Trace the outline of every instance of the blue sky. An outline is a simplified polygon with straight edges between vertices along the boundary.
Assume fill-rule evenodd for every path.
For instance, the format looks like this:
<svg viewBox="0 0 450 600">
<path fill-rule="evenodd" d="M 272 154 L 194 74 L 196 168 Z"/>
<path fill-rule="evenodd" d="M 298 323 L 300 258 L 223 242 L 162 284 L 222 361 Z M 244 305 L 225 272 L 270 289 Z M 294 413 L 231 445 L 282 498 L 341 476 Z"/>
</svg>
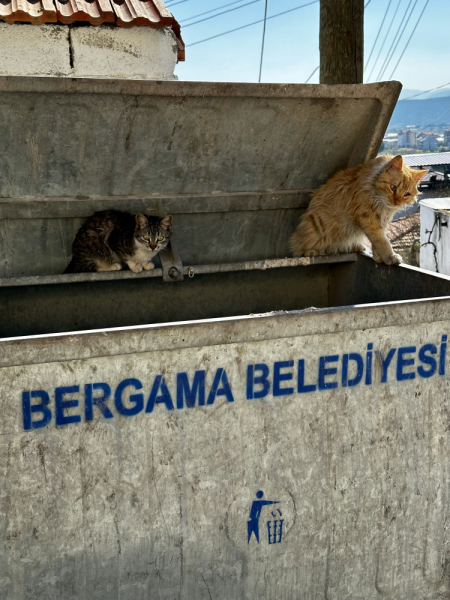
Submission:
<svg viewBox="0 0 450 600">
<path fill-rule="evenodd" d="M 183 80 L 233 81 L 254 82 L 258 80 L 262 33 L 262 23 L 235 32 L 200 44 L 188 46 L 196 42 L 257 20 L 263 19 L 265 0 L 239 0 L 230 6 L 220 9 L 234 0 L 167 0 L 167 5 L 181 24 L 183 38 L 186 43 L 186 62 L 177 65 L 176 74 Z M 304 83 L 319 64 L 319 1 L 311 5 L 267 21 L 262 81 Z M 392 78 L 401 81 L 406 89 L 425 90 L 450 82 L 450 36 L 449 32 L 450 14 L 450 0 L 430 0 L 402 59 Z M 391 74 L 425 5 L 427 0 L 391 0 L 391 5 L 365 76 L 369 75 L 391 21 L 392 27 L 370 81 L 374 80 L 378 74 L 407 8 L 416 7 L 382 80 L 391 79 Z M 370 0 L 365 12 L 365 60 L 367 60 L 390 0 Z M 308 3 L 313 0 L 268 0 L 268 16 Z M 191 26 L 187 24 L 242 5 L 241 8 Z M 214 9 L 219 10 L 196 18 L 191 17 Z M 318 72 L 309 82 L 318 83 Z M 393 22 L 392 18 L 399 2 L 400 6 Z"/>
</svg>

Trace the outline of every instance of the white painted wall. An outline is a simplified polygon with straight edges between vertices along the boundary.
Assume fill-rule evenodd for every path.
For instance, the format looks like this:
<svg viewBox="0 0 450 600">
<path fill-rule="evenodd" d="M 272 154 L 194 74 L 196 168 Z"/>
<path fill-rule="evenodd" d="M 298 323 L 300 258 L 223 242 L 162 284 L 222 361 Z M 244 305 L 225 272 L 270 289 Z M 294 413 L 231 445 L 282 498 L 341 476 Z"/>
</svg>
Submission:
<svg viewBox="0 0 450 600">
<path fill-rule="evenodd" d="M 0 22 L 0 75 L 32 76 L 70 76 L 100 78 L 153 79 L 176 79 L 174 72 L 177 59 L 177 43 L 175 35 L 170 28 L 154 29 L 147 27 L 137 27 L 128 29 L 109 27 L 69 27 L 61 25 L 48 25 L 34 26 L 26 24 L 17 24 L 11 25 Z"/>
<path fill-rule="evenodd" d="M 70 37 L 73 49 L 74 71 L 75 75 L 81 77 L 94 77 L 148 79 L 176 79 L 174 71 L 177 60 L 177 41 L 173 32 L 169 27 L 157 30 L 146 27 L 135 27 L 130 29 L 105 27 L 80 27 L 70 29 Z"/>
<path fill-rule="evenodd" d="M 421 203 L 420 209 L 421 221 L 421 226 L 420 239 L 421 243 L 420 254 L 420 267 L 424 269 L 441 273 L 441 274 L 450 275 L 450 214 L 425 206 Z"/>
<path fill-rule="evenodd" d="M 33 75 L 44 76 L 70 76 L 73 72 L 70 66 L 69 49 L 69 27 L 58 25 L 35 26 L 28 24 L 17 24 L 11 25 L 0 21 L 0 75 L 8 75 L 29 76 Z"/>
</svg>

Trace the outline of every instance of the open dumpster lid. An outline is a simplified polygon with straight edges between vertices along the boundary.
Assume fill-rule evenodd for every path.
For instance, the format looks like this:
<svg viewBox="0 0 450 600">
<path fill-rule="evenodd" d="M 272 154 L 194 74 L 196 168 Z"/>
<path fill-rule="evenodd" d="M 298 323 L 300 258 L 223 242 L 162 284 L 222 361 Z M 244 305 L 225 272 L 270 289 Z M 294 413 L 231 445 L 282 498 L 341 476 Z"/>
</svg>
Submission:
<svg viewBox="0 0 450 600">
<path fill-rule="evenodd" d="M 145 194 L 207 194 L 223 192 L 251 192 L 273 190 L 308 190 L 321 184 L 337 170 L 368 160 L 376 155 L 401 89 L 401 83 L 391 82 L 362 85 L 333 85 L 207 83 L 168 81 L 124 81 L 21 77 L 0 77 L 0 197 L 41 196 L 56 197 Z"/>
<path fill-rule="evenodd" d="M 267 268 L 268 260 L 285 260 L 284 264 L 270 263 L 270 268 L 315 263 L 309 259 L 288 259 L 287 242 L 309 201 L 310 193 L 337 171 L 375 157 L 401 89 L 398 81 L 365 85 L 336 85 L 256 84 L 0 77 L 0 270 L 1 286 L 60 283 L 59 277 L 78 280 L 126 279 L 130 273 L 61 276 L 70 259 L 72 241 L 80 224 L 95 211 L 110 208 L 147 212 L 173 213 L 175 238 L 178 246 L 169 257 L 162 254 L 162 270 L 155 270 L 142 277 L 162 277 L 179 281 L 189 265 L 206 274 L 211 264 L 220 270 Z"/>
</svg>

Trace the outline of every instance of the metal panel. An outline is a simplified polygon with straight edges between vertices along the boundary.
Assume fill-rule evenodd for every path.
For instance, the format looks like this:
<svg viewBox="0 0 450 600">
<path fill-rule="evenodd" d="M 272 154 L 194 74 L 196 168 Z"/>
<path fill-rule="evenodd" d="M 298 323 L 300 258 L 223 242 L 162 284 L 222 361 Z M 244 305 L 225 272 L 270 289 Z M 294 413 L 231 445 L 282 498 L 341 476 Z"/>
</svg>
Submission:
<svg viewBox="0 0 450 600">
<path fill-rule="evenodd" d="M 75 80 L 20 78 L 0 78 L 0 196 L 36 196 L 121 195 L 159 193 L 202 193 L 315 188 L 338 169 L 364 161 L 376 153 L 400 89 L 397 82 L 356 86 L 218 84 L 185 82 L 128 82 Z M 327 139 L 327 152 L 323 152 L 317 139 Z"/>
<path fill-rule="evenodd" d="M 47 284 L 43 277 L 43 285 L 0 287 L 0 337 L 20 336 L 91 329 L 102 327 L 113 327 L 224 317 L 276 310 L 289 310 L 328 305 L 328 265 L 317 265 L 313 267 L 281 268 L 262 271 L 243 271 L 202 275 L 195 275 L 193 279 L 185 278 L 183 282 L 167 284 L 160 278 L 139 277 L 78 283 Z"/>
<path fill-rule="evenodd" d="M 288 241 L 313 190 L 338 169 L 363 161 L 375 155 L 401 86 L 395 82 L 362 86 L 323 86 L 223 84 L 183 82 L 152 82 L 17 78 L 0 78 L 0 209 L 2 245 L 0 271 L 2 277 L 49 275 L 62 272 L 68 262 L 73 236 L 82 219 L 98 210 L 111 207 L 135 211 L 153 208 L 159 198 L 167 211 L 175 214 L 174 228 L 183 264 L 212 264 L 281 258 L 288 256 Z M 316 141 L 322 138 L 328 140 L 326 153 Z M 17 219 L 29 220 L 23 226 Z"/>
<path fill-rule="evenodd" d="M 448 433 L 448 357 L 443 372 L 421 377 L 419 351 L 429 343 L 437 346 L 436 358 L 440 364 L 442 333 L 449 333 L 450 299 L 439 300 L 196 323 L 1 342 L 0 511 L 0 531 L 5 541 L 0 552 L 0 596 L 5 600 L 92 599 L 145 600 L 149 598 L 307 600 L 314 598 L 377 599 L 380 595 L 397 600 L 446 598 L 450 592 L 449 581 L 441 572 L 448 560 L 449 480 L 450 439 Z M 177 407 L 177 374 L 187 373 L 191 384 L 195 372 L 204 371 L 207 398 L 218 369 L 225 369 L 234 401 L 218 395 L 211 404 Z M 22 394 L 34 390 L 48 392 L 51 419 L 45 428 L 24 430 Z M 130 376 L 142 383 L 142 408 L 134 415 L 120 413 L 114 397 L 119 383 Z M 90 421 L 86 387 L 98 381 L 110 385 L 113 395 L 107 402 L 112 415 L 105 419 L 96 405 Z M 265 397 L 248 399 L 247 382 L 248 366 L 267 364 L 269 388 Z M 343 386 L 343 357 L 351 352 L 363 361 L 363 378 L 358 384 Z M 174 409 L 160 400 L 151 412 L 144 412 L 156 378 L 163 375 Z M 368 345 L 381 354 L 394 350 L 386 381 L 382 381 L 381 362 L 374 358 L 369 381 L 365 381 Z M 259 543 L 255 536 L 250 512 L 262 489 L 263 500 L 279 502 L 259 511 Z M 329 388 L 318 389 L 320 359 L 333 359 L 338 372 L 326 374 Z M 267 522 L 273 524 L 279 509 L 285 525 L 277 543 L 269 545 Z M 56 389 L 70 386 L 62 401 L 72 400 L 55 426 Z M 305 382 L 317 388 L 306 393 L 298 389 L 298 362 L 304 360 Z M 274 384 L 277 360 L 284 379 Z M 135 405 L 125 393 L 125 409 Z M 80 417 L 79 423 L 63 422 L 69 417 Z M 32 420 L 42 417 L 38 410 Z"/>
</svg>

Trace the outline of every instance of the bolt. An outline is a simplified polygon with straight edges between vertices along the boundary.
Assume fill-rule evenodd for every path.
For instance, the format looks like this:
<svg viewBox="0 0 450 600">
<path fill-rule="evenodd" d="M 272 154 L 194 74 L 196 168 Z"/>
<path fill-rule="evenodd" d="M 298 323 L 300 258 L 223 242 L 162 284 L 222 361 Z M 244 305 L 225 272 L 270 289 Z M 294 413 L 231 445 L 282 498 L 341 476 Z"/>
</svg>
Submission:
<svg viewBox="0 0 450 600">
<path fill-rule="evenodd" d="M 169 277 L 170 277 L 175 280 L 178 279 L 179 275 L 179 270 L 174 266 L 173 266 L 169 269 L 168 273 Z"/>
</svg>

